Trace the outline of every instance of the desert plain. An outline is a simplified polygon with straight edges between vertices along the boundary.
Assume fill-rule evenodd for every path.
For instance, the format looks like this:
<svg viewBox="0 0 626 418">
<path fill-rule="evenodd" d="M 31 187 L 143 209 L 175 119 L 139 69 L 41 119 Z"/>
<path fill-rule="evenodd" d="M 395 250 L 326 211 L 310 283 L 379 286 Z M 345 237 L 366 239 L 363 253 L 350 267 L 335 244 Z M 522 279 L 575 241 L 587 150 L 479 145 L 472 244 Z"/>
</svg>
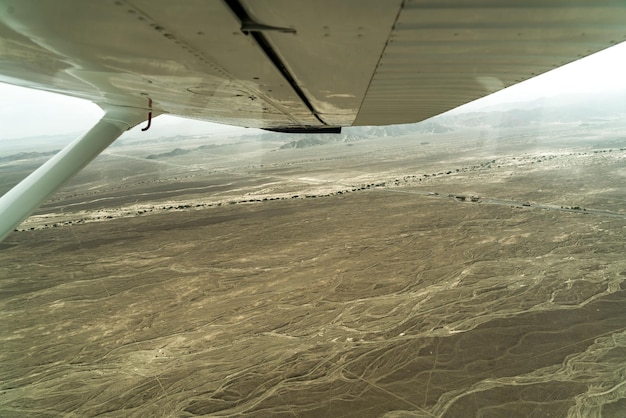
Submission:
<svg viewBox="0 0 626 418">
<path fill-rule="evenodd" d="M 596 123 L 400 135 L 357 141 L 333 141 L 313 147 L 283 149 L 281 137 L 230 140 L 207 146 L 205 138 L 181 138 L 148 145 L 128 140 L 110 148 L 21 225 L 0 247 L 0 415 L 8 417 L 100 416 L 409 417 L 623 417 L 626 411 L 626 151 L 622 123 Z M 41 161 L 37 157 L 4 162 L 4 189 Z"/>
</svg>

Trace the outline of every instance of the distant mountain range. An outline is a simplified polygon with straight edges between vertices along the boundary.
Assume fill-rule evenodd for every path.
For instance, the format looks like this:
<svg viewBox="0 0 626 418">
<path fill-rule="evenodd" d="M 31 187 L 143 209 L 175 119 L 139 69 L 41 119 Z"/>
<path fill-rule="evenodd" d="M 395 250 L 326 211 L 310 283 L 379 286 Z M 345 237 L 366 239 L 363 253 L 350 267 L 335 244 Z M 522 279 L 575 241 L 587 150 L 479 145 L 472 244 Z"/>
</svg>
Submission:
<svg viewBox="0 0 626 418">
<path fill-rule="evenodd" d="M 463 113 L 457 113 L 451 112 L 432 119 L 447 126 L 458 127 L 513 127 L 537 124 L 588 122 L 596 122 L 626 118 L 626 92 L 617 92 L 600 97 L 596 95 L 562 95 L 551 98 L 518 103 L 508 103 L 483 109 L 479 111 Z"/>
<path fill-rule="evenodd" d="M 60 151 L 59 149 L 50 151 L 42 152 L 20 152 L 6 156 L 0 157 L 0 162 L 14 161 L 18 160 L 31 159 L 53 155 Z"/>
<path fill-rule="evenodd" d="M 247 140 L 268 140 L 284 143 L 278 149 L 301 149 L 333 143 L 351 143 L 357 141 L 383 137 L 394 137 L 412 135 L 434 135 L 469 129 L 493 129 L 523 127 L 535 125 L 559 123 L 598 123 L 621 120 L 626 124 L 626 91 L 616 91 L 607 93 L 565 94 L 553 97 L 514 103 L 504 103 L 482 107 L 470 105 L 475 111 L 454 110 L 418 123 L 397 125 L 353 127 L 343 128 L 342 134 L 284 134 L 253 129 L 233 128 L 224 127 L 224 131 L 200 134 L 195 131 L 208 129 L 198 121 L 191 121 L 187 124 L 177 121 L 164 120 L 158 137 L 133 136 L 120 139 L 111 146 L 120 146 L 129 142 L 135 146 L 145 144 L 147 148 L 156 143 L 182 144 L 190 138 L 206 139 L 210 146 L 214 139 Z M 49 155 L 72 139 L 66 135 L 25 138 L 1 141 L 0 155 L 5 155 L 0 161 L 15 160 Z M 180 146 L 170 151 L 157 154 L 151 154 L 146 158 L 153 159 L 167 158 L 191 152 L 196 149 L 185 149 Z M 39 152 L 33 153 L 23 153 L 34 149 Z"/>
<path fill-rule="evenodd" d="M 395 137 L 416 134 L 436 134 L 454 131 L 454 129 L 437 122 L 433 118 L 429 120 L 414 124 L 391 125 L 385 126 L 368 126 L 343 128 L 342 134 L 281 134 L 281 140 L 284 136 L 287 142 L 280 149 L 304 148 L 331 143 L 348 143 L 368 139 L 384 137 Z M 276 134 L 264 134 L 271 135 L 274 140 Z"/>
<path fill-rule="evenodd" d="M 474 128 L 493 129 L 523 127 L 534 125 L 562 123 L 595 123 L 623 119 L 626 125 L 626 91 L 618 91 L 599 95 L 594 93 L 580 94 L 565 94 L 553 97 L 514 103 L 506 103 L 486 107 L 476 111 L 458 112 L 451 112 L 414 124 L 365 127 L 354 127 L 344 128 L 341 135 L 303 135 L 285 138 L 287 142 L 280 149 L 303 148 L 335 142 L 350 142 L 372 138 L 401 136 L 415 134 L 437 134 Z"/>
</svg>

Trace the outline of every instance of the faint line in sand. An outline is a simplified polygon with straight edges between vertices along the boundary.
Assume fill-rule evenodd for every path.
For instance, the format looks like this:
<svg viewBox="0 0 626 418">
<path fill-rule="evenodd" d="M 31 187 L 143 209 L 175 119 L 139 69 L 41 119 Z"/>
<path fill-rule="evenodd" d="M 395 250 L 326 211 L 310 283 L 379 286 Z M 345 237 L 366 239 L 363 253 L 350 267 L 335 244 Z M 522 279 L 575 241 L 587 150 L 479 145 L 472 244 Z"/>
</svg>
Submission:
<svg viewBox="0 0 626 418">
<path fill-rule="evenodd" d="M 71 223 L 69 229 L 76 240 L 79 246 L 81 251 L 84 251 L 84 247 L 83 247 L 81 242 L 75 233 L 75 231 L 73 229 Z M 102 287 L 103 287 L 109 298 L 111 295 L 110 293 L 104 284 L 102 280 L 102 278 L 101 276 L 98 280 L 98 281 Z"/>
<path fill-rule="evenodd" d="M 422 412 L 430 416 L 435 417 L 435 415 L 425 409 L 410 401 L 382 387 L 373 382 L 370 381 L 346 369 L 339 366 L 336 363 L 330 362 L 347 373 L 362 381 L 367 384 L 396 398 L 400 400 Z"/>
</svg>

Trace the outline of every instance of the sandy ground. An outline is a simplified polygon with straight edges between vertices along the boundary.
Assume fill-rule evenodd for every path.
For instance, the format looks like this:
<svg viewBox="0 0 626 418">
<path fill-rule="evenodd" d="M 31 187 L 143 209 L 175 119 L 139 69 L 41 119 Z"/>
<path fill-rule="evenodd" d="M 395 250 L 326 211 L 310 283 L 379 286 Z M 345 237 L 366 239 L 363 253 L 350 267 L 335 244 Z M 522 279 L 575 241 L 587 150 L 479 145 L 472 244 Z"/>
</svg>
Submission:
<svg viewBox="0 0 626 418">
<path fill-rule="evenodd" d="M 421 154 L 405 155 L 408 145 L 393 141 L 376 159 L 366 159 L 374 145 L 336 149 L 331 160 L 314 157 L 294 163 L 269 155 L 260 163 L 174 180 L 170 172 L 106 184 L 90 173 L 78 178 L 0 245 L 0 339 L 0 415 L 5 416 L 277 416 L 498 417 L 591 416 L 620 417 L 626 409 L 626 296 L 624 151 L 578 147 L 525 150 L 523 142 L 494 153 L 472 143 L 443 162 L 447 141 L 438 148 L 428 145 Z M 131 204 L 125 199 L 142 189 L 146 194 Z M 93 170 L 108 166 L 105 158 Z"/>
</svg>

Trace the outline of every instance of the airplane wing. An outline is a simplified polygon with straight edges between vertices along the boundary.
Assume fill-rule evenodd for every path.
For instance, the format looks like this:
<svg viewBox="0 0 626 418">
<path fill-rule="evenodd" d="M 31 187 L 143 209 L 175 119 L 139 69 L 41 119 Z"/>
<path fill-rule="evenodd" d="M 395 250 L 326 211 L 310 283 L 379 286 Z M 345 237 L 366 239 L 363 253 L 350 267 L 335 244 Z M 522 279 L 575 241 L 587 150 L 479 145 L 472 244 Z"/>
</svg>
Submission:
<svg viewBox="0 0 626 418">
<path fill-rule="evenodd" d="M 70 95 L 95 102 L 108 112 L 99 124 L 35 173 L 26 185 L 21 184 L 0 199 L 0 239 L 62 184 L 126 129 L 156 114 L 166 113 L 221 123 L 282 131 L 333 132 L 344 126 L 398 124 L 423 120 L 625 40 L 626 36 L 626 2 L 619 0 L 526 0 L 522 1 L 482 0 L 187 0 L 178 2 L 162 0 L 0 0 L 0 82 Z M 37 197 L 23 203 L 24 196 Z"/>
<path fill-rule="evenodd" d="M 304 128 L 407 123 L 420 121 L 617 43 L 626 39 L 626 3 L 619 0 L 572 1 L 568 0 L 535 0 L 513 1 L 489 0 L 230 0 L 222 1 L 188 0 L 177 2 L 162 0 L 0 0 L 0 81 L 80 97 L 99 104 L 145 108 L 150 97 L 154 113 L 167 113 L 233 125 L 263 128 Z"/>
</svg>

